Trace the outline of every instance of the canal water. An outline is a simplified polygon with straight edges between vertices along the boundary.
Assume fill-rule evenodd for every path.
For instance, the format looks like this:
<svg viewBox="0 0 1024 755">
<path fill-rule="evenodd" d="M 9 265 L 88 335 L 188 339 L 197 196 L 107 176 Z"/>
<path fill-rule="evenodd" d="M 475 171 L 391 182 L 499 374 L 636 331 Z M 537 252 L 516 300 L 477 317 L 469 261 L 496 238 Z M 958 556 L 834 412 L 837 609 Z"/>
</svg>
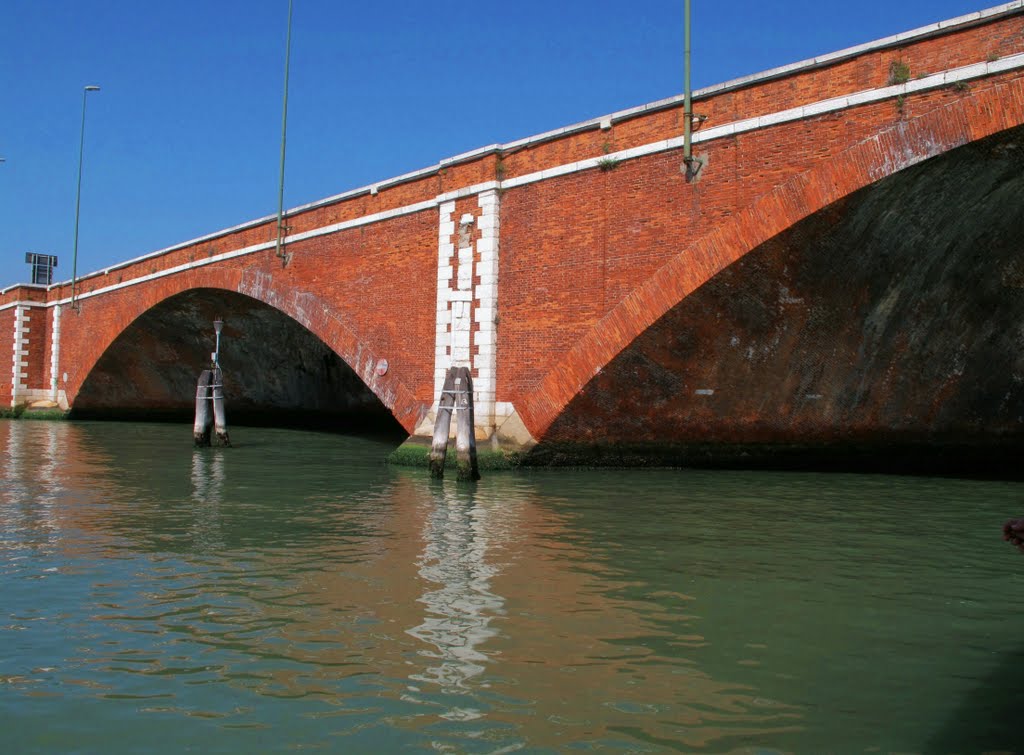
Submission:
<svg viewBox="0 0 1024 755">
<path fill-rule="evenodd" d="M 234 428 L 235 448 L 193 450 L 188 425 L 3 421 L 0 429 L 0 752 L 265 752 L 303 748 L 350 752 L 712 752 L 716 753 L 971 752 L 1021 750 L 1024 701 L 1024 556 L 1000 539 L 1003 521 L 1024 514 L 1024 487 L 1019 483 L 886 476 L 715 471 L 538 471 L 488 474 L 476 485 L 428 481 L 425 470 L 392 468 L 382 462 L 395 442 L 298 431 Z"/>
</svg>

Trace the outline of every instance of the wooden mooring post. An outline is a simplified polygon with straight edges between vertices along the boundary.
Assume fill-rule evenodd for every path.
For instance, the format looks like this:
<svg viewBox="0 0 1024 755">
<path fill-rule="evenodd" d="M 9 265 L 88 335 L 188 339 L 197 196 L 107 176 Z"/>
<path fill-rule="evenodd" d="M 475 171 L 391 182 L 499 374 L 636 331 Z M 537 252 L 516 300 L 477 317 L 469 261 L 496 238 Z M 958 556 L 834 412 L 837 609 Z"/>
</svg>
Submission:
<svg viewBox="0 0 1024 755">
<path fill-rule="evenodd" d="M 197 385 L 194 430 L 194 446 L 211 446 L 211 432 L 210 401 L 209 401 L 211 370 L 204 370 L 200 375 Z"/>
<path fill-rule="evenodd" d="M 194 445 L 199 446 L 210 446 L 213 433 L 215 433 L 219 446 L 231 446 L 227 428 L 222 370 L 217 368 L 202 371 L 197 384 L 194 430 Z"/>
<path fill-rule="evenodd" d="M 474 424 L 472 382 L 469 367 L 451 367 L 447 373 L 439 401 L 438 413 L 435 422 L 429 462 L 431 477 L 438 479 L 443 478 L 449 438 L 452 411 L 457 411 L 456 429 L 457 479 L 461 481 L 474 481 L 480 479 L 476 448 Z"/>
</svg>

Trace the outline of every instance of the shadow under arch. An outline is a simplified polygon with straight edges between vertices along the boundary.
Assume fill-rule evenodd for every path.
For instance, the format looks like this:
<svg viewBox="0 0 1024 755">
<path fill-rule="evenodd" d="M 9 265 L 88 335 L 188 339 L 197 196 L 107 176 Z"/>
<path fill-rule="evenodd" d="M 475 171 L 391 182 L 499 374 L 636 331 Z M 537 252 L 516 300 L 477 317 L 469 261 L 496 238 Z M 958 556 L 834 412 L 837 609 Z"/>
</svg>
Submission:
<svg viewBox="0 0 1024 755">
<path fill-rule="evenodd" d="M 910 120 L 901 121 L 782 183 L 727 219 L 673 258 L 609 312 L 561 358 L 516 407 L 533 436 L 542 444 L 552 439 L 551 428 L 568 406 L 608 364 L 664 315 L 736 261 L 800 222 L 862 189 L 944 153 L 1004 131 L 1018 132 L 1024 120 L 1024 80 L 1018 79 L 992 83 Z"/>
<path fill-rule="evenodd" d="M 107 347 L 88 374 L 75 399 L 71 416 L 81 418 L 190 420 L 194 412 L 196 379 L 207 366 L 214 346 L 213 320 L 221 316 L 225 322 L 219 357 L 224 371 L 230 424 L 300 425 L 405 434 L 391 410 L 352 368 L 320 338 L 282 310 L 247 295 L 228 290 L 206 287 L 189 289 L 166 298 L 138 315 Z"/>
<path fill-rule="evenodd" d="M 904 169 L 828 205 L 733 260 L 661 314 L 591 375 L 548 425 L 534 463 L 680 464 L 684 465 L 798 467 L 1020 476 L 1018 457 L 1024 447 L 1024 363 L 1019 344 L 1024 335 L 1024 245 L 1024 127 L 1017 126 Z"/>
</svg>

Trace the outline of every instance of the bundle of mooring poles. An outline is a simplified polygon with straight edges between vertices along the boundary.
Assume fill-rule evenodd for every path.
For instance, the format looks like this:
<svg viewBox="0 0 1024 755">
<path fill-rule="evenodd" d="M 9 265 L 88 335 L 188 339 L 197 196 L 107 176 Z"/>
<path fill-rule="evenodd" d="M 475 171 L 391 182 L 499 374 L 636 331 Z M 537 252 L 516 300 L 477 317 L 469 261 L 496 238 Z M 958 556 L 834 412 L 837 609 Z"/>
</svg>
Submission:
<svg viewBox="0 0 1024 755">
<path fill-rule="evenodd" d="M 439 401 L 439 406 L 434 428 L 429 462 L 431 477 L 438 479 L 443 478 L 450 433 L 451 416 L 453 411 L 457 411 L 456 435 L 457 479 L 461 481 L 474 481 L 480 479 L 475 440 L 472 380 L 469 367 L 451 367 L 446 376 Z"/>
<path fill-rule="evenodd" d="M 197 384 L 194 432 L 194 442 L 196 446 L 212 446 L 212 435 L 215 431 L 218 446 L 231 446 L 227 429 L 223 385 L 223 373 L 219 367 L 202 371 Z"/>
</svg>

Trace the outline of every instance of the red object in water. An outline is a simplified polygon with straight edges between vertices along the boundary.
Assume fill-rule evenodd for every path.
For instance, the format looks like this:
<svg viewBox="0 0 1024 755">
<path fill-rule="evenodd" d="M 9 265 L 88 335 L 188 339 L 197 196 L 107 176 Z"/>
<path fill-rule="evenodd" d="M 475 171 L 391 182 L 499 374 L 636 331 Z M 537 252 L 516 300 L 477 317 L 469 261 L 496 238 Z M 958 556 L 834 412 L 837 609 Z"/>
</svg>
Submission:
<svg viewBox="0 0 1024 755">
<path fill-rule="evenodd" d="M 1011 543 L 1023 551 L 1024 551 L 1024 518 L 1007 521 L 1003 527 L 1003 539 Z"/>
</svg>

